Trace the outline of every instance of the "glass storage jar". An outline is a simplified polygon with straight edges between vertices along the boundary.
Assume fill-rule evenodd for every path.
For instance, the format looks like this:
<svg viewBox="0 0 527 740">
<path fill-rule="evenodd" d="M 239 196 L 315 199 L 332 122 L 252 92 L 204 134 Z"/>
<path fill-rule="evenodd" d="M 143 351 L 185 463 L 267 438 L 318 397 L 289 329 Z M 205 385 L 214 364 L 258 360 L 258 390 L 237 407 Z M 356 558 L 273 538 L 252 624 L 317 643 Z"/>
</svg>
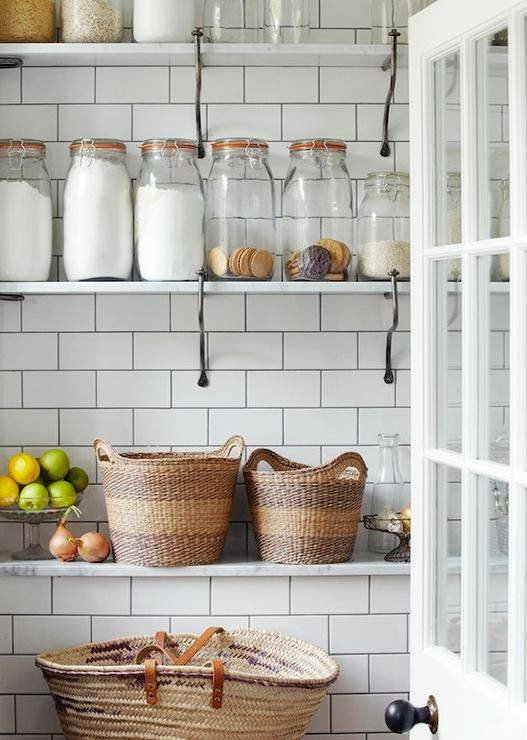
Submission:
<svg viewBox="0 0 527 740">
<path fill-rule="evenodd" d="M 141 146 L 142 160 L 135 196 L 135 235 L 137 268 L 142 280 L 177 281 L 196 280 L 198 271 L 204 266 L 204 199 L 203 182 L 197 166 L 197 146 L 195 142 L 187 139 L 158 139 L 145 141 Z"/>
<path fill-rule="evenodd" d="M 28 3 L 17 0 L 0 0 L 0 42 L 16 43 L 37 42 L 55 42 L 55 7 L 54 0 L 32 0 Z"/>
<path fill-rule="evenodd" d="M 380 433 L 378 437 L 378 471 L 373 487 L 371 499 L 371 514 L 378 516 L 380 528 L 389 528 L 390 521 L 394 520 L 405 504 L 405 490 L 399 464 L 399 434 L 386 434 Z M 389 532 L 370 530 L 368 534 L 368 549 L 373 552 L 382 553 L 388 553 L 397 546 L 397 537 Z"/>
<path fill-rule="evenodd" d="M 263 34 L 265 43 L 304 43 L 309 41 L 310 33 L 310 0 L 264 0 Z"/>
<path fill-rule="evenodd" d="M 371 28 L 372 38 L 371 40 L 373 44 L 390 44 L 392 39 L 389 34 L 392 29 L 396 29 L 400 34 L 398 43 L 408 44 L 408 32 L 409 0 L 371 0 Z"/>
<path fill-rule="evenodd" d="M 246 43 L 257 42 L 261 40 L 261 30 L 262 24 L 260 0 L 205 0 L 204 6 L 203 25 L 205 36 L 213 43 Z"/>
<path fill-rule="evenodd" d="M 192 32 L 196 25 L 195 8 L 195 0 L 134 0 L 133 7 L 133 34 L 135 42 L 144 43 L 167 43 L 192 42 Z"/>
<path fill-rule="evenodd" d="M 284 187 L 283 216 L 283 227 L 285 274 L 289 280 L 347 280 L 351 258 L 353 206 L 352 185 L 346 163 L 347 146 L 344 141 L 328 139 L 294 141 L 290 147 L 290 164 Z"/>
<path fill-rule="evenodd" d="M 273 277 L 276 246 L 276 206 L 274 181 L 268 160 L 269 150 L 268 143 L 260 139 L 233 138 L 216 140 L 212 145 L 213 161 L 207 184 L 207 226 L 206 231 L 207 261 L 211 277 L 215 279 L 269 280 Z"/>
<path fill-rule="evenodd" d="M 365 186 L 365 193 L 359 210 L 358 227 L 359 273 L 363 278 L 377 280 L 388 280 L 390 271 L 397 270 L 399 279 L 410 279 L 410 219 L 409 174 L 399 172 L 369 173 Z"/>
<path fill-rule="evenodd" d="M 48 281 L 52 255 L 52 205 L 50 180 L 45 161 L 46 147 L 42 142 L 31 140 L 0 140 L 0 281 Z"/>
<path fill-rule="evenodd" d="M 74 141 L 70 146 L 71 160 L 64 191 L 64 264 L 67 278 L 72 281 L 95 280 L 127 280 L 130 276 L 133 260 L 133 222 L 131 185 L 125 162 L 127 148 L 123 142 L 112 140 L 95 140 L 84 139 Z"/>
<path fill-rule="evenodd" d="M 62 40 L 67 43 L 113 43 L 120 42 L 122 38 L 124 27 L 123 10 L 124 0 L 61 0 L 62 28 Z"/>
</svg>

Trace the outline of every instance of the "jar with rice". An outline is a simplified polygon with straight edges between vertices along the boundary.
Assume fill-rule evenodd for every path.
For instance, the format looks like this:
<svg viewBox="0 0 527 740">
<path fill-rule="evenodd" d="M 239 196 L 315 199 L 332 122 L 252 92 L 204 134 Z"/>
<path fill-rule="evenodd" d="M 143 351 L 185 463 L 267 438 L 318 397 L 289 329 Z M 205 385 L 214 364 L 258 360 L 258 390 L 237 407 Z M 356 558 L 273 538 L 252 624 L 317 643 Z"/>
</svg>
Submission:
<svg viewBox="0 0 527 740">
<path fill-rule="evenodd" d="M 116 43 L 122 40 L 124 25 L 123 0 L 61 0 L 62 24 L 62 40 L 67 43 Z"/>
<path fill-rule="evenodd" d="M 15 43 L 32 43 L 36 42 L 47 43 L 55 41 L 55 9 L 54 0 L 0 0 L 0 42 Z"/>
<path fill-rule="evenodd" d="M 388 280 L 390 272 L 397 270 L 399 279 L 410 279 L 410 217 L 409 174 L 400 172 L 369 173 L 365 187 L 365 193 L 359 210 L 358 227 L 359 272 L 362 278 L 374 280 Z"/>
</svg>

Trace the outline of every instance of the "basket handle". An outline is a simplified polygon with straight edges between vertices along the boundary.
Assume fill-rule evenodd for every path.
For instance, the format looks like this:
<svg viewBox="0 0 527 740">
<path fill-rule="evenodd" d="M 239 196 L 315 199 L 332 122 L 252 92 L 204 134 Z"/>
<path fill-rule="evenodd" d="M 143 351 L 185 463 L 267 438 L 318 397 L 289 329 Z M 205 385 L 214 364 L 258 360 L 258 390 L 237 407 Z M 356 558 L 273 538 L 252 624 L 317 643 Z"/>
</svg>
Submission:
<svg viewBox="0 0 527 740">
<path fill-rule="evenodd" d="M 237 459 L 241 459 L 245 445 L 244 439 L 240 436 L 236 435 L 228 439 L 220 448 L 215 451 L 215 455 L 223 457 L 228 458 L 233 449 L 235 449 L 237 453 Z"/>
<path fill-rule="evenodd" d="M 119 455 L 115 451 L 110 444 L 110 443 L 105 440 L 100 438 L 96 438 L 93 443 L 97 459 L 100 462 L 114 462 L 119 459 Z"/>
<path fill-rule="evenodd" d="M 177 656 L 173 650 L 165 646 L 167 634 L 163 631 L 157 632 L 154 638 L 154 642 L 142 648 L 137 654 L 135 660 L 136 663 L 142 663 L 146 656 L 155 651 L 157 651 L 167 658 L 170 663 L 177 666 L 186 665 L 199 650 L 206 645 L 215 634 L 224 632 L 223 627 L 210 627 L 202 633 L 181 655 Z"/>
<path fill-rule="evenodd" d="M 361 455 L 354 452 L 345 452 L 326 466 L 329 479 L 336 479 L 348 477 L 342 474 L 351 467 L 359 473 L 359 479 L 366 479 L 368 469 Z"/>
<path fill-rule="evenodd" d="M 213 684 L 210 705 L 213 709 L 221 709 L 223 701 L 225 670 L 222 661 L 218 659 L 214 660 L 208 661 L 204 664 L 204 667 L 212 667 L 212 678 Z"/>
<path fill-rule="evenodd" d="M 306 468 L 306 465 L 289 460 L 288 459 L 269 449 L 262 448 L 256 450 L 250 455 L 244 467 L 244 470 L 257 470 L 258 466 L 261 462 L 266 462 L 275 470 L 299 469 Z"/>
</svg>

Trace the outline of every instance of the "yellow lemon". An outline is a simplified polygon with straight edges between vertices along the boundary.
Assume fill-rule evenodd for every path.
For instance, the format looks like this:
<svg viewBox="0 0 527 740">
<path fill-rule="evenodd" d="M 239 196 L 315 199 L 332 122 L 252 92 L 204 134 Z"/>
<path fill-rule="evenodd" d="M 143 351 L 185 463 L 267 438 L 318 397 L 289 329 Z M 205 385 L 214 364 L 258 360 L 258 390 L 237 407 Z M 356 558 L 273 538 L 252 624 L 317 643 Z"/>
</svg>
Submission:
<svg viewBox="0 0 527 740">
<path fill-rule="evenodd" d="M 26 453 L 20 453 L 13 456 L 8 463 L 8 470 L 10 475 L 14 480 L 23 485 L 26 485 L 36 481 L 40 474 L 40 466 L 36 458 Z"/>
<path fill-rule="evenodd" d="M 7 476 L 0 476 L 0 508 L 3 508 L 15 505 L 17 503 L 19 495 L 19 486 L 13 479 Z"/>
</svg>

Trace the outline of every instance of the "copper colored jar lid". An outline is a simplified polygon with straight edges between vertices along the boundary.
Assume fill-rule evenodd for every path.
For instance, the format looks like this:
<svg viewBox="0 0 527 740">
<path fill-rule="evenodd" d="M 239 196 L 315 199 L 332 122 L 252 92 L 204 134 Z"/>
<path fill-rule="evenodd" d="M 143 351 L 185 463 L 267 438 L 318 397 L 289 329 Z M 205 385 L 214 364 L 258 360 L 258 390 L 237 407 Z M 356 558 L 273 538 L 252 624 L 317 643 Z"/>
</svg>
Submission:
<svg viewBox="0 0 527 740">
<path fill-rule="evenodd" d="M 77 152 L 91 149 L 100 150 L 113 150 L 121 153 L 125 153 L 127 149 L 125 143 L 119 140 L 105 139 L 93 139 L 86 138 L 74 140 L 70 145 L 70 152 Z"/>
<path fill-rule="evenodd" d="M 212 144 L 212 149 L 214 152 L 228 149 L 261 150 L 267 152 L 269 148 L 268 144 L 264 139 L 248 138 L 224 138 L 215 140 Z"/>
<path fill-rule="evenodd" d="M 4 153 L 11 151 L 25 151 L 33 153 L 46 153 L 46 146 L 42 141 L 29 139 L 17 139 L 14 138 L 10 139 L 0 139 L 0 150 Z"/>
<path fill-rule="evenodd" d="M 145 140 L 139 147 L 143 153 L 168 151 L 172 152 L 182 150 L 189 152 L 197 152 L 197 144 L 194 140 L 188 139 L 177 139 L 171 138 L 161 139 L 153 139 Z"/>
<path fill-rule="evenodd" d="M 306 139 L 304 140 L 297 140 L 291 143 L 290 147 L 290 151 L 294 152 L 299 151 L 325 150 L 329 151 L 342 152 L 347 152 L 347 145 L 343 140 L 331 139 Z"/>
</svg>

